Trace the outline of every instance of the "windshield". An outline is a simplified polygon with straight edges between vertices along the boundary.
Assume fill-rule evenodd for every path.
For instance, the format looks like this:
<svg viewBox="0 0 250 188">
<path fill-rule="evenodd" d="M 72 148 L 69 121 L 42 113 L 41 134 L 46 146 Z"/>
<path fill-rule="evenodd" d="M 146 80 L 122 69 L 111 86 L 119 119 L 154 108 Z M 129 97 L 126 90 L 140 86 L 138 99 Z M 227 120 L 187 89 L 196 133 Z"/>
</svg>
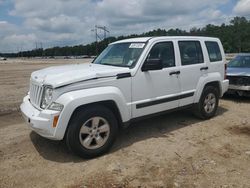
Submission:
<svg viewBox="0 0 250 188">
<path fill-rule="evenodd" d="M 130 67 L 134 65 L 136 65 L 135 64 L 139 58 L 144 48 L 145 44 L 146 43 L 116 43 L 118 44 L 113 44 L 108 46 L 97 58 L 93 63 L 96 64 L 109 65 L 123 67 Z"/>
<path fill-rule="evenodd" d="M 250 55 L 248 56 L 239 56 L 241 55 L 238 56 L 232 60 L 228 63 L 228 67 L 233 67 L 244 68 L 242 67 L 250 68 Z"/>
</svg>

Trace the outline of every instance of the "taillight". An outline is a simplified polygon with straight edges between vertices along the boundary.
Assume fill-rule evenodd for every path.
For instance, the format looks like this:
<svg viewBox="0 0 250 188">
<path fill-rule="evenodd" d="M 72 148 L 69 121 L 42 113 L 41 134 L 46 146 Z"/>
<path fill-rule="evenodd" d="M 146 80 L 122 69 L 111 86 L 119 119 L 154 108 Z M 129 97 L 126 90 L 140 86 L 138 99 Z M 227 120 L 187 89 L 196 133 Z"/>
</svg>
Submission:
<svg viewBox="0 0 250 188">
<path fill-rule="evenodd" d="M 224 68 L 224 79 L 228 78 L 227 77 L 227 63 L 225 63 Z"/>
</svg>

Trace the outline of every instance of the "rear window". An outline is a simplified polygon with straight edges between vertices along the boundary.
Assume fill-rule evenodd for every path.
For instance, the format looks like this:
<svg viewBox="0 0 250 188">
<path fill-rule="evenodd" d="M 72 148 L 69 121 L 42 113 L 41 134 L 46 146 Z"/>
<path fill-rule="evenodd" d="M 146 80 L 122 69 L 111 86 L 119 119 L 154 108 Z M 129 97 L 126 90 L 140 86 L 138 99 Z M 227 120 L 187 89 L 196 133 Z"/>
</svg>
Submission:
<svg viewBox="0 0 250 188">
<path fill-rule="evenodd" d="M 221 61 L 222 59 L 221 51 L 220 50 L 219 46 L 217 42 L 206 41 L 205 43 L 208 53 L 210 61 L 211 62 Z"/>
<path fill-rule="evenodd" d="M 178 42 L 181 56 L 181 61 L 182 65 L 190 65 L 195 64 L 204 63 L 204 61 L 201 46 L 199 41 L 180 41 Z"/>
</svg>

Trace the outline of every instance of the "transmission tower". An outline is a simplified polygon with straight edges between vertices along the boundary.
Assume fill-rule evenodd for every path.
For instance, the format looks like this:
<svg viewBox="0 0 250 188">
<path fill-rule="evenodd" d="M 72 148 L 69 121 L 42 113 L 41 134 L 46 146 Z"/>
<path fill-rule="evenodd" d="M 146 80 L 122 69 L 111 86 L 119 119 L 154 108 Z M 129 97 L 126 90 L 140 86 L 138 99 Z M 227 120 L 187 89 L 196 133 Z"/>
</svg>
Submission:
<svg viewBox="0 0 250 188">
<path fill-rule="evenodd" d="M 97 25 L 95 26 L 95 28 L 103 31 L 103 40 L 106 39 L 107 36 L 107 33 L 109 33 L 109 31 L 106 26 L 99 26 Z M 98 38 L 101 40 L 101 37 L 98 35 Z M 98 34 L 98 33 L 97 33 Z"/>
<path fill-rule="evenodd" d="M 106 26 L 103 26 L 95 25 L 95 28 L 90 31 L 95 32 L 96 48 L 96 56 L 98 53 L 98 40 L 101 41 L 106 39 L 107 38 L 107 34 L 110 33 Z M 98 33 L 102 33 L 103 31 L 103 35 L 102 35 Z"/>
</svg>

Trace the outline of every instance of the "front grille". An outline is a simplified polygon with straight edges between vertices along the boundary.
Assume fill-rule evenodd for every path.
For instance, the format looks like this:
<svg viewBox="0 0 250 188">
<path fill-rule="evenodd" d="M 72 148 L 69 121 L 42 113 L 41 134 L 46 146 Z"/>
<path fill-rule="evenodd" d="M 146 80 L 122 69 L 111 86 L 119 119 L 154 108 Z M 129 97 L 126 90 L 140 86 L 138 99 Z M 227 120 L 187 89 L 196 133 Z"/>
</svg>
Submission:
<svg viewBox="0 0 250 188">
<path fill-rule="evenodd" d="M 40 108 L 40 105 L 43 92 L 43 87 L 37 84 L 31 82 L 30 85 L 30 100 L 33 105 L 38 108 Z"/>
<path fill-rule="evenodd" d="M 246 76 L 227 76 L 227 79 L 229 79 L 229 84 L 232 85 L 238 85 L 245 86 L 250 85 L 250 77 Z"/>
</svg>

